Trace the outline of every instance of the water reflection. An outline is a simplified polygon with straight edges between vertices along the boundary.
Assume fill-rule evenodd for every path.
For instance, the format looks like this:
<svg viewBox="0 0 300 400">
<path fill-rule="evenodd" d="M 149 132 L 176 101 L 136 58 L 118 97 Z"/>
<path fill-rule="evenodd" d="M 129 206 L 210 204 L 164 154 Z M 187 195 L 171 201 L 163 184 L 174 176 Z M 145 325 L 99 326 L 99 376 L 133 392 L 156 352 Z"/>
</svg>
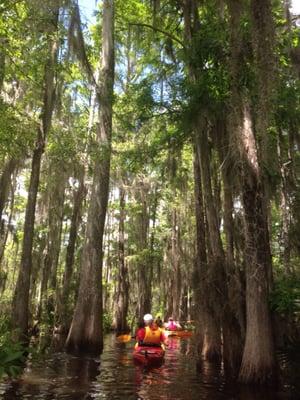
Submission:
<svg viewBox="0 0 300 400">
<path fill-rule="evenodd" d="M 7 384 L 7 390 L 2 394 L 4 400 L 19 399 L 72 399 L 76 400 L 83 399 L 85 395 L 89 390 L 91 382 L 95 379 L 99 372 L 99 361 L 89 358 L 80 358 L 74 357 L 60 353 L 52 356 L 45 360 L 41 360 L 28 365 L 20 379 Z"/>
<path fill-rule="evenodd" d="M 117 343 L 113 335 L 108 335 L 105 340 L 104 351 L 100 359 L 74 357 L 63 353 L 57 353 L 40 360 L 29 363 L 21 378 L 17 381 L 0 384 L 0 399 L 7 400 L 52 400 L 56 399 L 75 400 L 175 400 L 221 400 L 225 399 L 236 400 L 297 400 L 297 391 L 293 382 L 288 378 L 296 364 L 291 363 L 285 355 L 280 358 L 285 372 L 283 385 L 277 390 L 267 390 L 245 387 L 226 383 L 222 366 L 205 362 L 198 362 L 193 339 L 181 339 L 174 337 L 170 338 L 164 364 L 158 368 L 144 368 L 133 363 L 132 354 L 133 343 Z"/>
</svg>

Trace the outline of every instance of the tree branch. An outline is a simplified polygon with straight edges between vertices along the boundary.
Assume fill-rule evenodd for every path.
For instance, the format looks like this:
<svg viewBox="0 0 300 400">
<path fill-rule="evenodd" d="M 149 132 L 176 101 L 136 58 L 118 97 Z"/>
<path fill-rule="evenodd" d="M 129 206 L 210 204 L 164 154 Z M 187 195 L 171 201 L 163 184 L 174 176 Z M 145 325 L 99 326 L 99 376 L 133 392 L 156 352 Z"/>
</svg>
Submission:
<svg viewBox="0 0 300 400">
<path fill-rule="evenodd" d="M 131 23 L 128 25 L 137 26 L 146 27 L 151 29 L 156 32 L 162 33 L 164 35 L 168 37 L 179 44 L 185 49 L 185 46 L 183 42 L 175 36 L 174 36 L 168 32 L 165 31 L 155 27 L 149 24 L 141 23 Z"/>
</svg>

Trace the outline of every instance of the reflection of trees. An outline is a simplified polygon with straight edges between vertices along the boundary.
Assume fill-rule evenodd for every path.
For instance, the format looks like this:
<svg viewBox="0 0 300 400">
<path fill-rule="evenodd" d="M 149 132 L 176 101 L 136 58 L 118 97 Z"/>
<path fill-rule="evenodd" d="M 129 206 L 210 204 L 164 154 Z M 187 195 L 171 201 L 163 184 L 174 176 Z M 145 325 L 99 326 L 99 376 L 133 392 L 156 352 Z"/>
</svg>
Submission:
<svg viewBox="0 0 300 400">
<path fill-rule="evenodd" d="M 121 400 L 168 400 L 172 399 L 181 400 L 213 400 L 223 398 L 238 398 L 242 400 L 272 400 L 277 397 L 274 389 L 260 389 L 234 385 L 225 381 L 222 365 L 203 360 L 197 361 L 197 347 L 192 339 L 169 338 L 170 345 L 166 350 L 165 362 L 161 367 L 150 368 L 134 365 L 132 355 L 133 343 L 117 343 L 114 335 L 110 335 L 105 338 L 104 352 L 99 360 L 91 358 L 81 358 L 59 353 L 45 359 L 28 363 L 27 368 L 20 380 L 10 383 L 0 399 L 7 400 L 41 399 L 90 400 L 94 399 Z M 0 386 L 0 392 L 5 388 L 4 384 Z"/>
<path fill-rule="evenodd" d="M 86 394 L 90 391 L 91 384 L 99 373 L 99 363 L 93 359 L 89 358 L 71 357 L 61 353 L 57 353 L 52 357 L 45 360 L 35 361 L 32 366 L 27 367 L 20 380 L 13 382 L 2 396 L 3 400 L 14 400 L 18 399 L 22 400 L 30 398 L 48 399 L 61 398 L 72 400 L 81 400 L 84 398 L 87 400 Z"/>
</svg>

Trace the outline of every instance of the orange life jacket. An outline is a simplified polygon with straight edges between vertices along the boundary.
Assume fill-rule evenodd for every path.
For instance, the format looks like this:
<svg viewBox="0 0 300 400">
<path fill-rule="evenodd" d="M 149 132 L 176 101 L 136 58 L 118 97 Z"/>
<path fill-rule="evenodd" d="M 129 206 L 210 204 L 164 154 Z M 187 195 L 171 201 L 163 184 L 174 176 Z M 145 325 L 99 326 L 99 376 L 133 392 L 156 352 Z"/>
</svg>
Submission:
<svg viewBox="0 0 300 400">
<path fill-rule="evenodd" d="M 161 343 L 161 336 L 162 332 L 160 328 L 154 329 L 152 329 L 148 326 L 146 326 L 145 329 L 145 336 L 143 342 L 144 344 L 148 343 L 159 344 Z"/>
</svg>

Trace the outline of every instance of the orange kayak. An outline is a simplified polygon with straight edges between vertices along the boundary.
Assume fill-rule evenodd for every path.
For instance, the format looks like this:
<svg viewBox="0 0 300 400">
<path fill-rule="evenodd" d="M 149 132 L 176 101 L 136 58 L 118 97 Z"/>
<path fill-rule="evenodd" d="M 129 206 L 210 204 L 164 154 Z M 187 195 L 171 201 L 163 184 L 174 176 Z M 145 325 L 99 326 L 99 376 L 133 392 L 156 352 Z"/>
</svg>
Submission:
<svg viewBox="0 0 300 400">
<path fill-rule="evenodd" d="M 193 335 L 193 331 L 185 330 L 175 330 L 173 331 L 169 330 L 165 330 L 164 332 L 166 336 L 186 337 L 191 337 Z"/>
<path fill-rule="evenodd" d="M 140 346 L 136 345 L 133 352 L 133 359 L 137 362 L 144 365 L 154 365 L 162 363 L 164 356 L 165 351 L 162 347 L 142 346 Z"/>
</svg>

